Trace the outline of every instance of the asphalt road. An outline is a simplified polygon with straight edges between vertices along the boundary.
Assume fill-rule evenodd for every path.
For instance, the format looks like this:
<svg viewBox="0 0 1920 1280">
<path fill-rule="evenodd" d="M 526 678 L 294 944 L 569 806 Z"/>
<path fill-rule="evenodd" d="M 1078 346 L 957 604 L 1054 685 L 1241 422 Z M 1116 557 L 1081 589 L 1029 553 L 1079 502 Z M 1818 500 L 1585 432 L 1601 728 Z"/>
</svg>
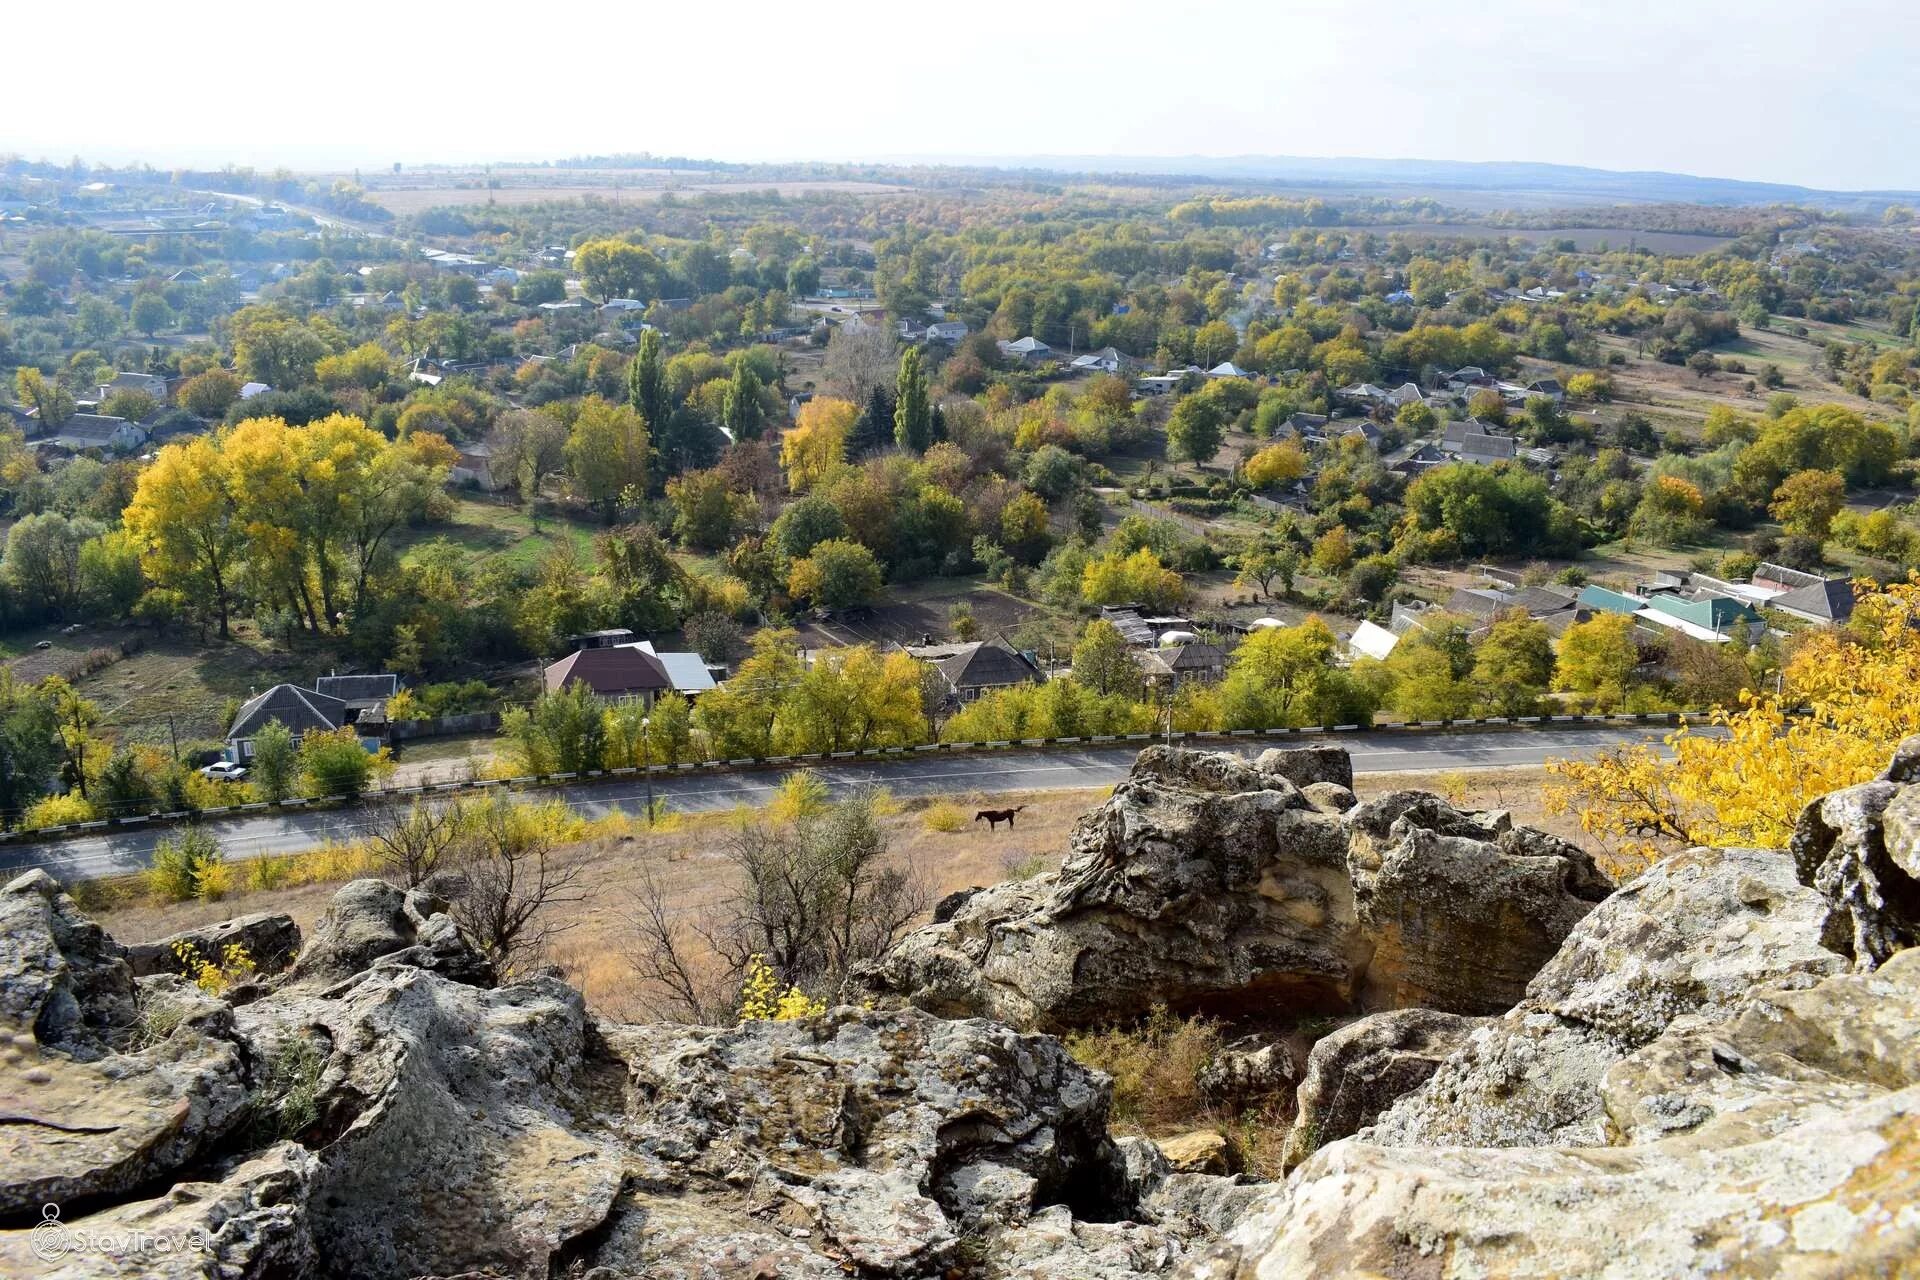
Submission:
<svg viewBox="0 0 1920 1280">
<path fill-rule="evenodd" d="M 1126 775 L 1138 746 L 923 756 L 815 766 L 836 794 L 867 784 L 883 784 L 899 797 L 914 797 L 960 793 L 1087 789 L 1111 785 Z M 1288 746 L 1327 741 L 1348 748 L 1358 773 L 1455 771 L 1507 766 L 1537 766 L 1553 759 L 1585 756 L 1628 742 L 1658 742 L 1670 730 L 1656 725 L 1576 728 L 1409 733 L 1357 733 L 1279 740 Z M 0 846 L 0 870 L 12 872 L 41 866 L 63 881 L 129 872 L 145 868 L 154 846 L 169 834 L 164 826 L 41 843 Z M 275 813 L 209 823 L 230 858 L 290 852 L 356 836 L 367 821 L 364 810 L 345 808 L 331 811 Z M 689 813 L 766 805 L 785 771 L 761 770 L 656 776 L 652 794 Z M 540 791 L 541 796 L 558 796 L 590 819 L 614 812 L 643 813 L 647 786 L 641 780 L 628 779 Z M 1252 756 L 1277 743 L 1273 739 L 1206 744 Z"/>
</svg>

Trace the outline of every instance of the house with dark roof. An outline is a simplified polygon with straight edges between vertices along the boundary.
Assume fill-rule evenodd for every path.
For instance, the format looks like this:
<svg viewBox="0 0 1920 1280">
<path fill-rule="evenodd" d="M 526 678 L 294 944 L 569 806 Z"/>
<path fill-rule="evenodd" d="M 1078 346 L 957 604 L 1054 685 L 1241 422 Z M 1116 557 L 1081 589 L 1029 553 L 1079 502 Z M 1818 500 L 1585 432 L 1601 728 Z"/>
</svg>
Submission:
<svg viewBox="0 0 1920 1280">
<path fill-rule="evenodd" d="M 342 699 L 292 684 L 278 684 L 248 700 L 239 710 L 226 735 L 228 757 L 242 764 L 253 756 L 256 736 L 269 724 L 276 721 L 290 731 L 297 742 L 309 732 L 328 733 L 348 724 L 348 704 Z"/>
<path fill-rule="evenodd" d="M 649 705 L 662 693 L 673 688 L 672 678 L 658 658 L 637 645 L 623 644 L 606 647 L 579 649 L 545 668 L 543 674 L 543 686 L 549 692 L 559 692 L 583 685 L 596 695 L 612 700 L 637 699 Z"/>
<path fill-rule="evenodd" d="M 1850 618 L 1855 603 L 1851 579 L 1832 578 L 1799 587 L 1768 600 L 1767 605 L 1801 619 L 1827 625 L 1842 624 Z"/>
<path fill-rule="evenodd" d="M 76 452 L 91 450 L 114 454 L 130 453 L 146 443 L 149 435 L 139 425 L 120 417 L 87 413 L 77 413 L 70 416 L 45 438 L 46 443 Z"/>
<path fill-rule="evenodd" d="M 314 686 L 316 693 L 345 702 L 349 713 L 349 724 L 361 713 L 383 707 L 399 690 L 398 676 L 391 673 L 331 675 L 316 678 Z"/>
<path fill-rule="evenodd" d="M 1151 681 L 1178 686 L 1194 682 L 1210 683 L 1219 681 L 1225 675 L 1226 653 L 1218 646 L 1202 641 L 1190 641 L 1134 651 L 1136 660 L 1145 676 Z"/>
<path fill-rule="evenodd" d="M 147 395 L 159 406 L 163 407 L 169 403 L 169 384 L 165 377 L 145 373 L 116 371 L 110 381 L 96 385 L 96 398 L 103 402 L 119 392 L 128 391 Z"/>
<path fill-rule="evenodd" d="M 1026 363 L 1036 363 L 1052 357 L 1052 348 L 1036 337 L 1030 335 L 1011 342 L 1001 342 L 998 346 L 1002 356 Z"/>
<path fill-rule="evenodd" d="M 1825 580 L 1821 575 L 1794 569 L 1772 562 L 1762 562 L 1758 564 L 1749 579 L 1753 586 L 1774 590 L 1782 593 L 1817 584 Z"/>
<path fill-rule="evenodd" d="M 1012 647 L 1004 638 L 996 637 L 991 640 L 963 645 L 949 656 L 933 664 L 953 695 L 963 701 L 973 699 L 990 690 L 1028 683 L 1045 683 L 1046 675 L 1031 658 Z"/>
</svg>

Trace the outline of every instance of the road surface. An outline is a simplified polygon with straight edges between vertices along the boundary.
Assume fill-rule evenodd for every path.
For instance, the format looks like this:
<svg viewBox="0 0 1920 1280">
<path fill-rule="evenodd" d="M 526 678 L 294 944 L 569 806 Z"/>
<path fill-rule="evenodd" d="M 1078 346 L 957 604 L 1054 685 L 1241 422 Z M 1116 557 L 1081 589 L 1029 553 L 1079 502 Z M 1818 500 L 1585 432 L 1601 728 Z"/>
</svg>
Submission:
<svg viewBox="0 0 1920 1280">
<path fill-rule="evenodd" d="M 881 784 L 902 798 L 965 793 L 1084 789 L 1108 786 L 1123 778 L 1140 748 L 1132 745 L 1081 750 L 1016 750 L 825 764 L 813 767 L 837 794 L 868 784 Z M 1286 747 L 1326 741 L 1348 748 L 1357 773 L 1438 772 L 1543 764 L 1552 759 L 1587 756 L 1629 742 L 1659 742 L 1670 730 L 1659 725 L 1405 733 L 1358 733 L 1279 740 Z M 170 830 L 157 826 L 42 843 L 0 846 L 0 871 L 14 872 L 40 866 L 65 882 L 144 869 L 154 847 Z M 352 807 L 314 812 L 295 811 L 208 822 L 230 858 L 290 852 L 357 836 L 368 821 L 365 811 Z M 764 807 L 785 771 L 762 769 L 742 772 L 704 772 L 654 777 L 653 792 L 673 809 L 689 812 Z M 561 798 L 585 817 L 596 818 L 614 812 L 643 813 L 647 788 L 641 779 L 627 778 L 528 793 Z M 1275 744 L 1275 739 L 1254 739 L 1204 745 L 1252 756 Z"/>
</svg>

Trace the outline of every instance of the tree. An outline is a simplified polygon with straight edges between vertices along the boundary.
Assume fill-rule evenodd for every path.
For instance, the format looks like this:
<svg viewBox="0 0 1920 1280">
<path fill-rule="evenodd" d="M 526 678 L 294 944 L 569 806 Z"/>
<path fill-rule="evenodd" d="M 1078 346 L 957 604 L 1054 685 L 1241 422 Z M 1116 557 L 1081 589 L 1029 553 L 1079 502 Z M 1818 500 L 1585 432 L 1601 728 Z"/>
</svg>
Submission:
<svg viewBox="0 0 1920 1280">
<path fill-rule="evenodd" d="M 1553 676 L 1554 660 L 1549 632 L 1544 624 L 1515 611 L 1496 620 L 1475 649 L 1472 679 L 1488 714 L 1511 717 L 1535 714 L 1541 695 L 1547 690 Z"/>
<path fill-rule="evenodd" d="M 24 516 L 13 525 L 6 539 L 4 557 L 0 559 L 0 572 L 25 600 L 61 617 L 70 617 L 76 610 L 81 598 L 81 552 L 84 544 L 104 533 L 104 525 L 86 517 L 70 518 L 58 512 L 42 512 Z"/>
<path fill-rule="evenodd" d="M 1334 663 L 1339 644 L 1323 622 L 1315 616 L 1295 627 L 1265 628 L 1249 636 L 1233 654 L 1219 691 L 1223 728 L 1259 728 L 1342 723 L 1370 723 L 1373 711 L 1370 697 L 1353 677 Z"/>
<path fill-rule="evenodd" d="M 295 739 L 285 725 L 277 720 L 271 720 L 255 734 L 249 765 L 248 780 L 261 801 L 276 802 L 292 794 L 299 764 Z"/>
<path fill-rule="evenodd" d="M 723 550 L 734 542 L 740 530 L 755 518 L 757 507 L 751 495 L 734 492 L 731 479 L 724 469 L 714 468 L 703 471 L 689 472 L 669 482 L 665 492 L 675 511 L 674 532 L 683 545 L 705 551 Z"/>
<path fill-rule="evenodd" d="M 1163 565 L 1159 557 L 1152 549 L 1142 546 L 1129 555 L 1115 549 L 1085 564 L 1081 580 L 1081 601 L 1090 605 L 1138 602 L 1158 610 L 1176 608 L 1185 602 L 1188 584 L 1179 573 Z"/>
<path fill-rule="evenodd" d="M 1830 533 L 1834 519 L 1844 506 L 1846 485 L 1844 477 L 1836 471 L 1805 470 L 1790 475 L 1773 491 L 1769 514 L 1779 521 L 1787 533 L 1824 541 Z"/>
<path fill-rule="evenodd" d="M 204 419 L 217 420 L 224 416 L 231 405 L 238 399 L 242 384 L 240 379 L 230 371 L 218 367 L 208 369 L 190 379 L 181 386 L 177 396 L 178 403 L 190 412 Z"/>
<path fill-rule="evenodd" d="M 171 325 L 174 320 L 173 310 L 159 293 L 144 292 L 135 296 L 130 307 L 130 321 L 133 328 L 151 340 L 158 331 Z"/>
<path fill-rule="evenodd" d="M 1307 460 L 1304 453 L 1297 444 L 1290 441 L 1267 446 L 1249 458 L 1244 467 L 1244 474 L 1247 482 L 1257 488 L 1272 488 L 1287 484 L 1304 476 L 1307 470 Z"/>
<path fill-rule="evenodd" d="M 244 530 L 238 518 L 237 505 L 227 483 L 229 468 L 221 450 L 207 437 L 198 437 L 164 447 L 141 473 L 133 500 L 125 510 L 123 524 L 143 548 L 143 566 L 153 582 L 214 606 L 222 639 L 230 635 L 231 579 L 244 547 Z"/>
<path fill-rule="evenodd" d="M 543 954 L 554 937 L 578 923 L 578 915 L 558 909 L 585 900 L 582 861 L 562 851 L 560 837 L 572 822 L 571 812 L 557 802 L 540 805 L 516 804 L 504 795 L 496 795 L 471 807 L 463 816 L 464 835 L 456 851 L 456 861 L 466 885 L 450 905 L 455 921 L 476 941 L 503 977 L 515 976 Z"/>
<path fill-rule="evenodd" d="M 366 844 L 376 863 L 392 875 L 399 876 L 406 888 L 415 888 L 442 866 L 461 834 L 457 809 L 450 805 L 416 800 L 403 804 L 395 799 L 373 807 L 364 826 Z"/>
<path fill-rule="evenodd" d="M 673 411 L 670 392 L 666 379 L 661 337 L 658 330 L 650 328 L 642 333 L 637 353 L 628 366 L 627 385 L 627 398 L 629 406 L 639 413 L 650 431 L 656 435 L 660 434 Z"/>
<path fill-rule="evenodd" d="M 845 324 L 835 329 L 829 341 L 822 369 L 823 382 L 834 394 L 857 405 L 867 405 L 874 393 L 896 380 L 898 371 L 895 355 L 896 337 L 890 328 L 875 324 L 865 324 L 851 331 Z M 890 408 L 885 422 L 890 426 L 893 420 Z"/>
<path fill-rule="evenodd" d="M 1199 468 L 1212 459 L 1224 437 L 1225 417 L 1216 399 L 1201 393 L 1185 397 L 1175 409 L 1166 429 L 1169 451 L 1174 457 L 1190 461 Z"/>
<path fill-rule="evenodd" d="M 76 409 L 73 395 L 59 384 L 48 380 L 39 369 L 28 366 L 22 366 L 15 371 L 15 389 L 18 400 L 36 412 L 43 430 L 58 427 L 72 417 Z"/>
<path fill-rule="evenodd" d="M 774 548 L 789 559 L 799 559 L 808 555 L 816 545 L 829 539 L 840 538 L 847 534 L 847 525 L 838 507 L 826 498 L 818 495 L 809 495 L 789 505 L 774 522 L 769 532 L 769 539 Z"/>
<path fill-rule="evenodd" d="M 1618 748 L 1590 761 L 1568 761 L 1551 766 L 1561 781 L 1547 796 L 1556 811 L 1576 811 L 1583 830 L 1602 840 L 1621 842 L 1634 861 L 1656 858 L 1662 847 L 1787 847 L 1803 810 L 1824 794 L 1870 780 L 1883 769 L 1901 740 L 1920 731 L 1920 587 L 1904 583 L 1860 596 L 1849 628 L 1813 631 L 1797 646 L 1781 675 L 1782 693 L 1756 692 L 1742 707 L 1715 712 L 1710 733 L 1686 725 L 1667 737 L 1667 754 L 1646 745 Z M 1808 713 L 1788 716 L 1786 708 L 1805 703 Z"/>
<path fill-rule="evenodd" d="M 877 559 L 864 545 L 844 539 L 829 539 L 814 546 L 807 557 L 794 563 L 789 571 L 788 590 L 792 595 L 830 609 L 839 609 L 866 602 L 880 593 L 883 579 Z"/>
<path fill-rule="evenodd" d="M 1087 624 L 1072 653 L 1072 677 L 1079 684 L 1102 696 L 1118 694 L 1137 699 L 1145 689 L 1143 673 L 1121 633 L 1112 623 L 1104 619 L 1095 619 Z"/>
<path fill-rule="evenodd" d="M 1311 563 L 1315 572 L 1327 577 L 1334 577 L 1345 572 L 1353 564 L 1354 554 L 1351 536 L 1343 525 L 1333 525 L 1316 539 L 1312 549 Z"/>
<path fill-rule="evenodd" d="M 894 441 L 902 448 L 917 454 L 923 453 L 932 443 L 932 414 L 926 377 L 922 364 L 922 356 L 919 347 L 909 347 L 902 355 L 898 368 L 894 414 Z"/>
<path fill-rule="evenodd" d="M 1046 504 L 1034 493 L 1018 493 L 1001 509 L 999 540 L 1008 553 L 1022 564 L 1035 565 L 1044 557 L 1051 543 L 1050 520 Z"/>
<path fill-rule="evenodd" d="M 1615 710 L 1625 705 L 1627 689 L 1639 660 L 1633 636 L 1634 620 L 1629 614 L 1606 613 L 1569 627 L 1562 638 L 1552 686 L 1558 691 L 1574 693 L 1580 705 L 1589 710 Z"/>
<path fill-rule="evenodd" d="M 1235 564 L 1238 570 L 1235 585 L 1243 589 L 1252 584 L 1258 584 L 1262 596 L 1273 598 L 1273 584 L 1277 579 L 1281 584 L 1281 597 L 1291 593 L 1295 576 L 1300 566 L 1300 555 L 1292 546 L 1269 544 L 1262 544 L 1242 553 Z"/>
<path fill-rule="evenodd" d="M 648 429 L 640 415 L 629 406 L 613 404 L 598 396 L 588 396 L 579 405 L 564 451 L 574 489 L 600 509 L 608 524 L 614 521 L 626 494 L 645 491 L 648 473 Z"/>
<path fill-rule="evenodd" d="M 1705 501 L 1700 489 L 1688 480 L 1676 475 L 1661 475 L 1645 486 L 1630 522 L 1631 529 L 1637 535 L 1667 546 L 1696 544 L 1705 537 L 1711 525 L 1705 515 Z"/>
<path fill-rule="evenodd" d="M 298 756 L 305 792 L 309 797 L 351 799 L 363 793 L 371 782 L 379 761 L 362 746 L 352 727 L 348 726 L 332 732 L 307 731 L 301 740 Z"/>
<path fill-rule="evenodd" d="M 761 382 L 745 360 L 736 360 L 726 388 L 722 414 L 722 421 L 736 442 L 758 439 L 762 431 L 765 419 Z"/>
<path fill-rule="evenodd" d="M 781 446 L 781 464 L 786 473 L 789 489 L 797 493 L 804 492 L 845 464 L 848 439 L 859 417 L 858 407 L 849 401 L 825 396 L 814 398 L 801 407 L 794 426 L 784 433 Z"/>
<path fill-rule="evenodd" d="M 315 376 L 321 386 L 331 391 L 352 387 L 372 391 L 384 385 L 391 374 L 391 362 L 386 350 L 377 343 L 368 342 L 341 354 L 328 356 L 318 361 L 315 366 Z"/>
<path fill-rule="evenodd" d="M 663 265 L 654 254 L 640 246 L 613 239 L 588 241 L 576 248 L 572 267 L 580 278 L 583 290 L 592 298 L 603 304 L 616 297 L 649 300 L 659 296 L 658 284 L 663 274 Z"/>
</svg>

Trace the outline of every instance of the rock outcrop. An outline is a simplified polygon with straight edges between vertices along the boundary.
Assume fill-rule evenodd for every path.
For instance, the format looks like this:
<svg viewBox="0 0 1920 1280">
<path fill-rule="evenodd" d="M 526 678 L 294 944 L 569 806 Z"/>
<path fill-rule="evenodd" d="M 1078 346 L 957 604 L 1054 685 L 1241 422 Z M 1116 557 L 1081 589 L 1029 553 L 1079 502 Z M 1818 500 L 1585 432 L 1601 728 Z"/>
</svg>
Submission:
<svg viewBox="0 0 1920 1280">
<path fill-rule="evenodd" d="M 1306 1073 L 1296 1092 L 1296 1115 L 1288 1133 L 1282 1159 L 1287 1168 L 1295 1167 L 1321 1146 L 1357 1132 L 1404 1095 L 1423 1084 L 1466 1039 L 1477 1023 L 1474 1019 L 1433 1010 L 1411 1009 L 1372 1014 L 1320 1038 L 1308 1056 Z"/>
<path fill-rule="evenodd" d="M 126 948 L 126 958 L 135 977 L 184 972 L 179 949 L 186 948 L 199 959 L 219 963 L 229 946 L 242 947 L 260 975 L 273 975 L 283 970 L 294 960 L 301 947 L 301 933 L 293 918 L 283 913 L 255 913 L 193 929 L 183 930 L 152 943 L 136 944 Z"/>
<path fill-rule="evenodd" d="M 1797 825 L 1790 847 L 1802 881 L 1820 892 L 1832 907 L 1826 930 L 1827 942 L 1864 969 L 1881 964 L 1896 952 L 1920 944 L 1920 785 L 1920 736 L 1903 741 L 1888 768 L 1874 781 L 1831 793 L 1807 807 Z"/>
<path fill-rule="evenodd" d="M 1328 798 L 1350 797 L 1351 764 L 1337 748 L 1267 752 L 1258 759 L 1155 747 L 1142 752 L 1128 780 L 1078 824 L 1060 872 L 982 890 L 942 907 L 946 917 L 913 933 L 864 976 L 875 990 L 944 1016 L 988 1016 L 1025 1028 L 1057 1031 L 1136 1016 L 1157 1003 L 1178 1011 L 1265 1017 L 1421 1006 L 1479 1015 L 1507 1010 L 1568 932 L 1612 887 L 1584 852 L 1544 833 L 1513 825 L 1504 813 L 1461 814 L 1431 795 L 1398 793 L 1335 814 Z"/>
<path fill-rule="evenodd" d="M 1239 1221 L 1221 1248 L 1182 1271 L 1193 1280 L 1308 1275 L 1337 1278 L 1388 1275 L 1546 1277 L 1600 1275 L 1632 1280 L 1698 1275 L 1906 1276 L 1920 1253 L 1920 1045 L 1920 951 L 1896 954 L 1877 973 L 1830 977 L 1816 986 L 1761 990 L 1737 1016 L 1725 1020 L 1688 1019 L 1606 1072 L 1606 1108 L 1624 1146 L 1396 1149 L 1353 1139 L 1323 1149 Z"/>
<path fill-rule="evenodd" d="M 1698 850 L 1675 856 L 1648 870 L 1586 917 L 1529 985 L 1525 999 L 1503 1016 L 1481 1024 L 1423 1086 L 1392 1105 L 1365 1135 L 1382 1144 L 1408 1146 L 1603 1145 L 1609 1140 L 1599 1090 L 1605 1070 L 1685 1016 L 1729 1017 L 1756 987 L 1770 984 L 1807 985 L 1845 968 L 1845 961 L 1819 943 L 1825 902 L 1796 881 L 1790 859 L 1772 851 Z"/>
</svg>

